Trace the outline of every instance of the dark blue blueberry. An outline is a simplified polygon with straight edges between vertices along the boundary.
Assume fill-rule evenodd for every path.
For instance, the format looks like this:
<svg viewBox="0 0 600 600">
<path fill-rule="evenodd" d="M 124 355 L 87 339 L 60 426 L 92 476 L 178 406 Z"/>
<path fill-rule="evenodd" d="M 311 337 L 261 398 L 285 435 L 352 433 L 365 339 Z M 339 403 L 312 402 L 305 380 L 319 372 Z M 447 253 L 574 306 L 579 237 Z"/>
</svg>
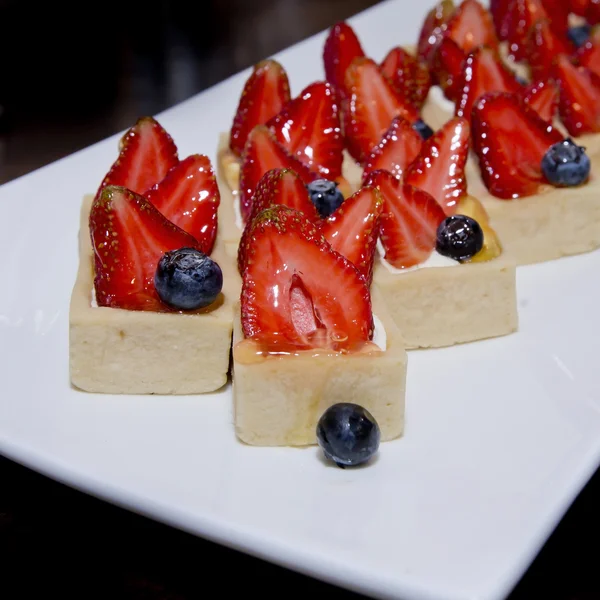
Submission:
<svg viewBox="0 0 600 600">
<path fill-rule="evenodd" d="M 337 187 L 338 183 L 325 179 L 318 179 L 308 184 L 308 189 L 311 199 L 317 210 L 322 217 L 328 217 L 341 205 L 344 200 L 343 194 Z"/>
<path fill-rule="evenodd" d="M 173 308 L 180 310 L 194 310 L 208 306 L 216 300 L 222 290 L 223 280 L 222 271 L 218 264 L 205 254 L 193 248 L 182 248 L 177 250 L 166 252 L 159 261 L 154 279 L 155 287 L 160 298 L 163 302 Z"/>
<path fill-rule="evenodd" d="M 515 78 L 518 83 L 522 86 L 525 87 L 529 85 L 529 83 L 524 77 L 517 75 Z"/>
<path fill-rule="evenodd" d="M 326 457 L 341 467 L 354 466 L 367 462 L 377 452 L 380 442 L 380 430 L 375 418 L 364 408 L 354 403 L 338 403 L 328 408 L 321 417 L 317 425 L 317 439 Z"/>
<path fill-rule="evenodd" d="M 590 34 L 591 30 L 591 26 L 588 24 L 583 24 L 583 25 L 571 27 L 568 31 L 568 36 L 572 43 L 578 48 L 584 45 L 588 41 Z"/>
<path fill-rule="evenodd" d="M 557 187 L 571 187 L 579 185 L 587 181 L 590 173 L 591 165 L 590 160 L 585 151 L 585 148 L 576 144 L 569 138 L 566 139 L 551 146 L 544 156 L 541 164 L 543 172 L 548 182 Z"/>
<path fill-rule="evenodd" d="M 429 139 L 434 133 L 433 129 L 421 119 L 418 119 L 412 126 L 420 135 L 423 140 Z"/>
<path fill-rule="evenodd" d="M 482 249 L 484 241 L 484 235 L 481 227 L 478 222 L 470 217 L 463 215 L 455 215 L 446 218 L 439 226 L 437 232 L 436 249 L 438 253 L 458 261 L 463 261 L 468 259 L 475 255 Z"/>
</svg>

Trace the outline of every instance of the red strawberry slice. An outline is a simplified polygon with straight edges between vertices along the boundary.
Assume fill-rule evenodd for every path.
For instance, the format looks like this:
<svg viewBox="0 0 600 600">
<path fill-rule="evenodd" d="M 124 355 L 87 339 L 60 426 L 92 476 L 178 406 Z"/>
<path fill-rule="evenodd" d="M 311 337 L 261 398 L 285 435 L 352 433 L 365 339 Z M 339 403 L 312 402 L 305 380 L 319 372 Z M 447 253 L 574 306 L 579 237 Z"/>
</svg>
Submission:
<svg viewBox="0 0 600 600">
<path fill-rule="evenodd" d="M 467 184 L 465 173 L 466 162 L 468 157 L 470 129 L 468 120 L 456 117 L 449 121 L 431 137 L 423 143 L 422 150 L 416 159 L 407 169 L 404 178 L 404 182 L 427 192 L 438 202 L 447 214 L 453 214 L 459 199 L 466 194 Z"/>
<path fill-rule="evenodd" d="M 154 286 L 154 277 L 158 262 L 165 252 L 185 247 L 200 248 L 195 238 L 172 223 L 143 197 L 124 187 L 110 185 L 104 188 L 92 205 L 89 220 L 91 239 L 95 254 L 95 289 L 98 306 L 131 310 L 166 311 L 171 310 L 160 301 Z"/>
<path fill-rule="evenodd" d="M 552 80 L 540 80 L 520 89 L 518 93 L 519 97 L 544 120 L 551 123 L 557 113 L 559 97 L 559 92 L 557 84 Z"/>
<path fill-rule="evenodd" d="M 357 36 L 351 26 L 344 22 L 339 22 L 331 28 L 324 45 L 323 57 L 326 80 L 337 90 L 343 95 L 345 87 L 345 75 L 348 68 L 354 59 L 365 55 Z"/>
<path fill-rule="evenodd" d="M 320 222 L 320 217 L 311 199 L 305 184 L 296 172 L 289 169 L 272 169 L 264 174 L 257 186 L 253 197 L 250 216 L 242 234 L 238 249 L 238 267 L 240 274 L 245 270 L 247 244 L 252 221 L 260 212 L 274 205 L 283 205 L 301 212 L 310 220 L 316 223 Z"/>
<path fill-rule="evenodd" d="M 499 39 L 503 40 L 507 39 L 507 23 L 511 1 L 512 0 L 490 0 L 490 13 L 492 17 L 496 33 Z"/>
<path fill-rule="evenodd" d="M 585 15 L 586 21 L 591 25 L 597 25 L 600 21 L 600 0 L 590 0 L 587 7 Z"/>
<path fill-rule="evenodd" d="M 379 142 L 391 123 L 394 117 L 401 116 L 412 123 L 419 118 L 417 109 L 395 91 L 387 79 L 381 73 L 375 62 L 367 58 L 358 58 L 353 61 L 346 74 L 346 90 L 351 95 L 344 105 L 344 129 L 347 141 L 348 150 L 357 161 L 362 163 Z"/>
<path fill-rule="evenodd" d="M 587 133 L 595 133 L 600 132 L 600 77 L 585 67 L 574 65 L 569 57 L 565 55 L 559 55 L 555 65 L 554 77 L 558 81 L 560 93 L 559 102 L 559 111 L 560 117 L 571 136 L 578 136 Z"/>
<path fill-rule="evenodd" d="M 293 156 L 277 142 L 273 133 L 263 124 L 254 128 L 249 136 L 243 156 L 240 178 L 240 207 L 242 216 L 245 222 L 250 214 L 252 203 L 252 198 L 257 185 L 264 174 L 272 169 L 290 169 L 296 172 L 306 184 L 319 177 L 311 171 L 303 163 Z"/>
<path fill-rule="evenodd" d="M 398 269 L 409 268 L 422 263 L 429 257 L 435 248 L 437 229 L 446 216 L 442 208 L 431 195 L 424 191 L 403 183 L 386 171 L 375 171 L 368 177 L 368 185 L 377 187 L 383 196 L 384 206 L 381 218 L 381 229 L 380 238 L 385 251 L 385 260 Z"/>
<path fill-rule="evenodd" d="M 164 179 L 147 191 L 144 195 L 166 218 L 191 235 L 195 237 L 204 253 L 210 254 L 214 245 L 217 232 L 217 214 L 220 201 L 220 194 L 210 160 L 207 156 L 196 154 L 188 157 L 171 168 Z"/>
<path fill-rule="evenodd" d="M 276 61 L 270 59 L 260 62 L 255 66 L 251 75 L 245 84 L 232 125 L 230 136 L 230 148 L 235 155 L 241 157 L 248 137 L 255 126 L 264 124 L 283 109 L 284 105 L 290 100 L 290 91 L 288 77 L 283 67 Z"/>
<path fill-rule="evenodd" d="M 416 107 L 421 108 L 426 100 L 432 82 L 427 64 L 410 54 L 401 47 L 394 47 L 385 57 L 380 66 L 380 70 L 389 80 L 394 88 L 401 96 L 406 98 Z"/>
<path fill-rule="evenodd" d="M 575 56 L 578 64 L 588 68 L 600 76 L 600 27 L 594 27 L 587 42 L 577 50 Z"/>
<path fill-rule="evenodd" d="M 274 206 L 259 214 L 253 222 L 248 241 L 248 257 L 243 279 L 241 298 L 242 327 L 245 337 L 254 340 L 267 352 L 283 352 L 319 348 L 337 351 L 356 351 L 372 338 L 374 328 L 369 290 L 363 278 L 349 261 L 331 248 L 315 225 L 301 213 L 283 206 Z"/>
<path fill-rule="evenodd" d="M 400 179 L 405 170 L 415 159 L 422 148 L 423 140 L 410 123 L 401 117 L 397 117 L 392 120 L 391 125 L 380 142 L 373 150 L 366 160 L 363 173 L 365 178 L 372 171 L 383 169 L 388 171 Z"/>
<path fill-rule="evenodd" d="M 473 148 L 479 160 L 480 171 L 484 182 L 489 191 L 498 198 L 509 199 L 536 194 L 544 180 L 540 162 L 550 146 L 562 140 L 562 135 L 519 99 L 517 95 L 504 93 L 492 93 L 486 95 L 478 101 L 472 112 Z"/>
<path fill-rule="evenodd" d="M 512 0 L 507 10 L 507 15 L 504 24 L 503 32 L 508 43 L 508 48 L 510 53 L 518 62 L 527 59 L 528 49 L 528 41 L 530 32 L 535 23 L 543 19 L 549 19 L 549 16 L 540 0 Z"/>
<path fill-rule="evenodd" d="M 465 54 L 469 53 L 477 47 L 482 46 L 487 46 L 495 48 L 498 46 L 498 41 L 491 16 L 481 4 L 476 0 L 464 0 L 457 9 L 447 24 L 447 29 L 443 37 L 448 37 L 454 41 L 462 50 Z"/>
<path fill-rule="evenodd" d="M 319 173 L 323 178 L 334 180 L 341 176 L 344 144 L 341 128 L 338 106 L 336 102 L 334 89 L 330 84 L 323 82 L 316 82 L 304 89 L 299 96 L 287 104 L 280 113 L 268 121 L 267 125 L 274 133 L 277 141 L 312 170 Z"/>
<path fill-rule="evenodd" d="M 167 173 L 178 161 L 177 148 L 171 137 L 159 123 L 153 117 L 142 117 L 125 134 L 121 139 L 119 156 L 103 180 L 96 195 L 98 198 L 103 188 L 109 185 L 116 185 L 125 187 L 138 194 L 142 194 L 151 187 L 163 179 Z"/>
<path fill-rule="evenodd" d="M 496 91 L 516 92 L 521 87 L 510 70 L 505 66 L 496 50 L 486 47 L 479 47 L 469 54 L 464 64 L 460 87 L 462 92 L 456 105 L 456 115 L 470 120 L 471 110 L 477 99 L 486 93 Z"/>
<path fill-rule="evenodd" d="M 546 19 L 536 22 L 529 34 L 527 52 L 527 57 L 531 70 L 532 79 L 536 80 L 549 77 L 551 73 L 553 63 L 557 55 L 562 53 L 571 54 L 575 50 L 566 37 L 562 37 L 555 33 L 550 26 L 550 21 Z"/>
<path fill-rule="evenodd" d="M 376 248 L 376 243 L 379 236 L 380 217 L 382 210 L 382 199 L 380 193 L 375 188 L 363 187 L 351 197 L 345 200 L 335 212 L 323 222 L 321 231 L 333 249 L 348 259 L 358 270 L 365 279 L 369 286 L 372 280 L 374 259 Z"/>
<path fill-rule="evenodd" d="M 442 0 L 431 10 L 426 17 L 419 35 L 417 53 L 420 58 L 427 64 L 431 64 L 435 55 L 437 48 L 443 37 L 446 30 L 447 23 L 455 11 L 455 6 L 452 0 Z"/>
<path fill-rule="evenodd" d="M 591 0 L 570 0 L 568 3 L 571 12 L 579 16 L 585 16 L 587 10 Z"/>
<path fill-rule="evenodd" d="M 461 90 L 460 86 L 464 62 L 466 58 L 465 54 L 459 46 L 451 39 L 447 37 L 440 42 L 433 60 L 432 69 L 436 80 L 447 98 L 454 102 L 458 99 L 459 94 Z"/>
</svg>

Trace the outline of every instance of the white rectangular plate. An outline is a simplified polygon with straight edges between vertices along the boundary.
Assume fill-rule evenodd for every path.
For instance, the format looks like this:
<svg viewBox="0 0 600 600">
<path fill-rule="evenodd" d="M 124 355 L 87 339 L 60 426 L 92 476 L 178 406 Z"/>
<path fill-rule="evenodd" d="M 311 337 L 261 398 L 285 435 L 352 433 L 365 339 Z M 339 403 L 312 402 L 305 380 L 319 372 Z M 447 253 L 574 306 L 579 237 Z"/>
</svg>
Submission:
<svg viewBox="0 0 600 600">
<path fill-rule="evenodd" d="M 236 441 L 232 425 L 230 389 L 203 397 L 113 397 L 81 393 L 70 388 L 68 372 L 68 302 L 77 267 L 77 229 L 82 194 L 94 191 L 117 154 L 116 136 L 0 188 L 0 291 L 0 452 L 74 486 L 192 532 L 323 579 L 382 598 L 440 599 L 501 598 L 511 589 L 600 461 L 600 381 L 596 364 L 600 353 L 600 252 L 518 270 L 521 331 L 509 337 L 454 348 L 410 354 L 405 438 L 382 446 L 378 460 L 366 469 L 342 470 L 322 463 L 317 450 L 250 448 Z M 181 156 L 203 151 L 214 159 L 219 132 L 228 129 L 247 71 L 158 116 L 178 144 Z M 398 0 L 384 3 L 352 19 L 367 52 L 379 61 L 393 44 L 414 42 L 426 7 L 421 3 Z M 278 55 L 290 74 L 293 94 L 322 75 L 321 55 L 324 33 Z"/>
</svg>

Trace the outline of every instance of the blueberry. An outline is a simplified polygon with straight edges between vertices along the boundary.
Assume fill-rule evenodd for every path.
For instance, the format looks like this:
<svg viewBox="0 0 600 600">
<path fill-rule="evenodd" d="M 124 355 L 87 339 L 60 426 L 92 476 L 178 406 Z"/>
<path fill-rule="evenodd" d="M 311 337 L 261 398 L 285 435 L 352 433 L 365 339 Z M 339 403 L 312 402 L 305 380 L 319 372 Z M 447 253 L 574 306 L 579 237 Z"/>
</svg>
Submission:
<svg viewBox="0 0 600 600">
<path fill-rule="evenodd" d="M 578 48 L 584 45 L 588 41 L 590 34 L 591 30 L 591 26 L 588 24 L 583 24 L 583 25 L 571 27 L 568 31 L 568 36 L 574 46 Z"/>
<path fill-rule="evenodd" d="M 166 252 L 159 261 L 154 280 L 156 290 L 161 300 L 166 304 L 178 310 L 193 310 L 206 307 L 213 303 L 221 292 L 223 281 L 222 271 L 218 264 L 205 254 L 193 248 L 182 248 L 177 250 Z"/>
<path fill-rule="evenodd" d="M 332 181 L 325 179 L 317 179 L 307 185 L 311 199 L 317 210 L 322 217 L 328 217 L 341 205 L 344 200 L 343 194 L 337 187 L 337 182 Z"/>
<path fill-rule="evenodd" d="M 566 139 L 551 146 L 544 156 L 541 164 L 543 172 L 548 182 L 557 187 L 570 187 L 579 185 L 585 182 L 589 177 L 591 166 L 590 160 L 585 152 L 585 148 L 577 145 L 569 138 Z"/>
<path fill-rule="evenodd" d="M 326 457 L 341 467 L 354 466 L 367 462 L 377 451 L 380 441 L 380 430 L 375 418 L 364 408 L 354 403 L 338 403 L 328 408 L 321 417 L 317 425 L 317 439 Z"/>
<path fill-rule="evenodd" d="M 446 218 L 439 226 L 437 232 L 437 236 L 436 249 L 438 253 L 458 261 L 463 261 L 468 259 L 475 255 L 482 249 L 484 241 L 484 235 L 481 227 L 478 222 L 470 217 L 463 215 L 455 215 Z"/>
<path fill-rule="evenodd" d="M 522 86 L 525 87 L 529 85 L 529 82 L 523 77 L 518 75 L 516 76 L 515 77 L 516 81 Z"/>
<path fill-rule="evenodd" d="M 421 119 L 419 119 L 411 126 L 419 133 L 423 140 L 429 139 L 434 133 L 433 129 Z"/>
</svg>

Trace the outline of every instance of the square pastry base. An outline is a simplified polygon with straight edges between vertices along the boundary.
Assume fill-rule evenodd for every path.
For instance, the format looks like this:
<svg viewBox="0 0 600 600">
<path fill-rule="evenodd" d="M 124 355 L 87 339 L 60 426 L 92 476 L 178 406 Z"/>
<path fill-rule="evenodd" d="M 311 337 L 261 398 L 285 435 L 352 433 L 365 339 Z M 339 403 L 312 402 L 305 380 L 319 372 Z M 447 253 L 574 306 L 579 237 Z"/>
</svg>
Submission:
<svg viewBox="0 0 600 600">
<path fill-rule="evenodd" d="M 600 134 L 592 134 L 573 139 L 576 143 L 585 147 L 591 160 L 591 174 L 589 182 L 577 188 L 555 188 L 548 185 L 538 195 L 511 200 L 500 200 L 489 193 L 481 177 L 477 158 L 472 152 L 467 165 L 468 193 L 481 201 L 490 217 L 490 222 L 500 238 L 506 255 L 514 259 L 518 265 L 523 265 L 544 262 L 567 256 L 588 252 L 600 247 L 600 147 Z M 453 116 L 454 108 L 437 86 L 430 91 L 424 115 L 436 129 Z M 569 138 L 558 121 L 554 126 Z"/>
<path fill-rule="evenodd" d="M 316 443 L 316 428 L 319 418 L 328 407 L 339 402 L 352 402 L 362 405 L 373 414 L 381 429 L 382 440 L 386 441 L 402 436 L 404 421 L 407 358 L 403 340 L 378 295 L 374 292 L 373 301 L 374 313 L 382 323 L 386 333 L 386 351 L 345 355 L 335 354 L 315 355 L 309 351 L 295 355 L 259 357 L 253 356 L 253 360 L 243 360 L 238 343 L 243 340 L 238 308 L 234 324 L 233 353 L 233 386 L 236 434 L 244 443 L 261 446 L 306 446 Z"/>
<path fill-rule="evenodd" d="M 215 247 L 212 256 L 221 266 L 224 276 L 224 287 L 220 298 L 210 307 L 193 314 L 174 314 L 124 310 L 91 305 L 94 276 L 94 257 L 89 233 L 88 218 L 93 196 L 86 196 L 82 205 L 79 238 L 80 261 L 76 282 L 72 292 L 69 317 L 70 327 L 70 375 L 73 386 L 88 392 L 119 394 L 195 394 L 215 391 L 227 383 L 233 324 L 233 306 L 239 295 L 238 274 L 220 244 Z"/>
<path fill-rule="evenodd" d="M 396 325 L 401 330 L 407 349 L 441 347 L 506 335 L 516 331 L 518 327 L 516 284 L 516 271 L 514 263 L 502 258 L 487 262 L 458 265 L 454 267 L 433 267 L 397 274 L 391 272 L 378 261 L 374 273 L 374 284 L 379 290 Z"/>
</svg>

